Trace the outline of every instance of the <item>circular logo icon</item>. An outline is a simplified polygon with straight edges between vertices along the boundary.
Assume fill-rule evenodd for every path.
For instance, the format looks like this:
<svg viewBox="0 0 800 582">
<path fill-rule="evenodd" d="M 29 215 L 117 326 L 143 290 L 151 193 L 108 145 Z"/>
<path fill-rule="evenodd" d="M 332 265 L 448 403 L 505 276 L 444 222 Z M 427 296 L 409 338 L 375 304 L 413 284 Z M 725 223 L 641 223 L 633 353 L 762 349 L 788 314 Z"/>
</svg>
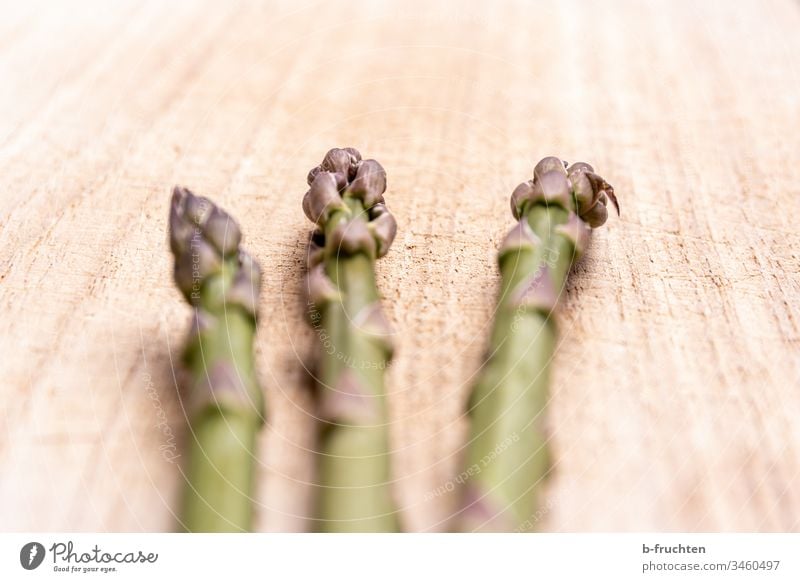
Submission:
<svg viewBox="0 0 800 582">
<path fill-rule="evenodd" d="M 27 570 L 32 570 L 41 565 L 45 557 L 45 548 L 41 543 L 35 542 L 29 542 L 23 546 L 20 552 L 20 562 L 23 568 Z"/>
</svg>

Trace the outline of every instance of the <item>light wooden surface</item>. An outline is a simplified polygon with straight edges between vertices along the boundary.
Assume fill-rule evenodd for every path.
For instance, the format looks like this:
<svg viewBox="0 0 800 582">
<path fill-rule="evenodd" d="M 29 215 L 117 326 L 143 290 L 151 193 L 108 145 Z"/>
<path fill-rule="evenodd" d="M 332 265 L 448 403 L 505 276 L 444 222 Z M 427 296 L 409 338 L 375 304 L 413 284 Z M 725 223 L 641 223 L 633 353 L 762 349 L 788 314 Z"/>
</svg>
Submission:
<svg viewBox="0 0 800 582">
<path fill-rule="evenodd" d="M 798 200 L 800 193 L 800 4 L 788 0 L 512 3 L 360 2 L 101 2 L 7 3 L 0 19 L 0 339 L 0 530 L 169 530 L 182 479 L 171 444 L 183 436 L 185 423 L 172 376 L 190 312 L 173 286 L 165 230 L 170 187 L 178 182 L 218 201 L 241 221 L 248 247 L 265 268 L 257 355 L 270 411 L 261 454 L 258 527 L 266 531 L 304 530 L 314 476 L 312 403 L 303 368 L 312 355 L 314 335 L 304 321 L 299 289 L 308 224 L 299 206 L 307 172 L 331 146 L 352 145 L 383 163 L 390 179 L 387 198 L 401 229 L 392 251 L 379 265 L 379 284 L 397 336 L 397 356 L 389 373 L 396 492 L 409 530 L 441 530 L 456 499 L 426 495 L 456 475 L 467 424 L 461 413 L 485 344 L 498 282 L 494 259 L 497 244 L 512 224 L 508 196 L 544 154 L 591 162 L 617 189 L 624 212 L 595 233 L 590 252 L 571 277 L 560 315 L 561 336 L 549 416 L 556 466 L 538 528 L 546 530 L 799 530 L 800 519 L 800 373 Z"/>
</svg>

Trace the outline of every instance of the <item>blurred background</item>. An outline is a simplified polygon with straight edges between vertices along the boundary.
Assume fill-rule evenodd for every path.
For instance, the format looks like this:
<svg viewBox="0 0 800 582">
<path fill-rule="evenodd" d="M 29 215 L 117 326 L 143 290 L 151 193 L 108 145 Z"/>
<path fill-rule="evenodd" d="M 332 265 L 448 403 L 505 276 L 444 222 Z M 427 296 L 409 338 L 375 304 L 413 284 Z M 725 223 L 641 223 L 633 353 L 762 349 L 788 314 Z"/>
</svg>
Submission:
<svg viewBox="0 0 800 582">
<path fill-rule="evenodd" d="M 508 196 L 545 154 L 590 163 L 616 187 L 623 213 L 594 234 L 591 248 L 569 281 L 559 319 L 561 333 L 548 418 L 555 463 L 541 511 L 531 518 L 532 529 L 551 531 L 631 530 L 794 531 L 800 527 L 800 362 L 798 358 L 800 271 L 797 201 L 800 194 L 800 4 L 793 0 L 756 1 L 372 2 L 5 2 L 0 10 L 0 399 L 0 528 L 6 531 L 162 531 L 175 527 L 186 421 L 173 378 L 191 314 L 172 282 L 165 223 L 172 184 L 180 183 L 218 202 L 241 221 L 246 247 L 265 268 L 256 353 L 270 413 L 260 450 L 258 530 L 303 532 L 308 526 L 314 470 L 315 423 L 307 373 L 316 338 L 305 320 L 300 288 L 309 224 L 300 207 L 307 172 L 333 146 L 353 146 L 382 163 L 388 174 L 387 202 L 400 224 L 392 252 L 378 264 L 378 282 L 396 336 L 397 354 L 389 372 L 394 486 L 407 530 L 445 530 L 456 499 L 434 493 L 461 471 L 467 394 L 483 355 L 497 291 L 496 248 L 512 224 Z"/>
</svg>

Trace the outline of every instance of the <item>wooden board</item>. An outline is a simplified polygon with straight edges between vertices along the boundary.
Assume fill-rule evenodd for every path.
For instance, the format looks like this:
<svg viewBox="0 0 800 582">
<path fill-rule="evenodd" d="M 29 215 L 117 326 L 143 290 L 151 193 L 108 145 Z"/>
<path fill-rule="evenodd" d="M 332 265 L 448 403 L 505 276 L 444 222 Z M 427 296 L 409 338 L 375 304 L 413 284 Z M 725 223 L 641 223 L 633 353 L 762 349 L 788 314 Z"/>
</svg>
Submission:
<svg viewBox="0 0 800 582">
<path fill-rule="evenodd" d="M 0 21 L 0 306 L 0 529 L 10 530 L 168 531 L 182 482 L 178 449 L 186 424 L 172 377 L 190 314 L 173 285 L 165 229 L 170 188 L 178 182 L 215 199 L 241 220 L 246 246 L 265 266 L 257 354 L 270 411 L 261 451 L 258 528 L 270 531 L 304 530 L 309 513 L 315 429 L 304 367 L 312 356 L 315 337 L 305 322 L 300 286 L 308 224 L 299 206 L 307 172 L 329 147 L 352 145 L 383 163 L 389 175 L 388 201 L 400 224 L 393 252 L 379 263 L 379 283 L 396 334 L 397 355 L 389 373 L 395 489 L 409 530 L 444 529 L 456 498 L 428 494 L 457 474 L 467 424 L 462 414 L 473 375 L 480 366 L 497 288 L 496 247 L 512 223 L 507 197 L 544 154 L 591 162 L 618 190 L 623 214 L 598 232 L 566 288 L 549 420 L 556 465 L 536 527 L 545 530 L 800 530 L 800 374 L 798 197 L 800 193 L 800 4 L 789 0 L 638 2 L 466 3 L 408 2 L 98 2 L 8 3 Z"/>
</svg>

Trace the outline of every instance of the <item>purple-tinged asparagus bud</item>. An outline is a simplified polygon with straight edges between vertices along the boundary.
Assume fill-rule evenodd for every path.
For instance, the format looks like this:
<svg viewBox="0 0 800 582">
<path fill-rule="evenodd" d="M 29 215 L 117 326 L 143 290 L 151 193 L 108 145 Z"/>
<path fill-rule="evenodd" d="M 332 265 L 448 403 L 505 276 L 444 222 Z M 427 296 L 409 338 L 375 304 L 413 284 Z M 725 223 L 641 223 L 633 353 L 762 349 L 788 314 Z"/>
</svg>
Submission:
<svg viewBox="0 0 800 582">
<path fill-rule="evenodd" d="M 201 292 L 206 279 L 234 268 L 232 284 L 224 291 L 225 297 L 205 298 L 206 307 L 212 303 L 220 305 L 226 302 L 239 304 L 255 317 L 261 275 L 258 264 L 247 254 L 239 249 L 242 236 L 239 226 L 230 215 L 207 199 L 193 195 L 187 188 L 175 187 L 172 197 L 169 222 L 171 247 L 174 255 L 174 277 L 176 284 L 190 303 L 196 306 L 201 304 Z M 229 261 L 235 258 L 237 263 L 235 267 Z"/>
<path fill-rule="evenodd" d="M 306 278 L 304 289 L 307 303 L 312 304 L 315 308 L 320 309 L 326 304 L 332 302 L 341 300 L 341 296 L 338 289 L 327 275 L 323 264 L 319 263 L 309 269 Z"/>
<path fill-rule="evenodd" d="M 619 215 L 619 208 L 613 187 L 600 176 L 595 173 L 589 164 L 577 163 L 570 166 L 568 173 L 577 205 L 577 211 L 579 216 L 594 228 L 602 225 L 607 220 L 607 203 L 609 198 Z"/>
<path fill-rule="evenodd" d="M 360 153 L 356 148 L 350 147 L 341 148 L 345 151 L 350 155 L 351 159 L 351 165 L 355 165 L 363 159 Z"/>
<path fill-rule="evenodd" d="M 558 297 L 550 270 L 549 265 L 543 264 L 534 274 L 520 282 L 514 290 L 511 299 L 511 305 L 515 307 L 536 310 L 540 311 L 546 314 L 551 312 L 556 306 Z"/>
<path fill-rule="evenodd" d="M 309 270 L 324 260 L 325 252 L 325 236 L 323 231 L 317 228 L 311 235 L 307 249 L 307 267 Z"/>
<path fill-rule="evenodd" d="M 368 227 L 366 221 L 360 217 L 356 217 L 346 223 L 340 224 L 331 234 L 331 239 L 330 244 L 338 253 L 346 255 L 351 255 L 362 252 L 371 257 L 375 257 L 376 253 L 376 241 Z"/>
<path fill-rule="evenodd" d="M 193 295 L 194 293 L 196 298 L 199 293 L 200 289 L 199 279 L 195 277 L 193 270 L 193 266 L 190 260 L 183 260 L 183 258 L 191 255 L 185 254 L 176 255 L 173 276 L 176 285 L 183 295 L 190 303 L 194 303 Z"/>
<path fill-rule="evenodd" d="M 544 158 L 537 163 L 534 169 L 534 179 L 535 181 L 539 179 L 545 174 L 549 172 L 557 172 L 566 176 L 566 170 L 563 161 L 557 157 L 551 156 Z"/>
<path fill-rule="evenodd" d="M 307 250 L 307 257 L 306 264 L 309 269 L 321 263 L 324 259 L 325 254 L 324 245 L 319 246 L 312 243 L 309 243 Z"/>
<path fill-rule="evenodd" d="M 592 179 L 593 174 L 587 172 L 573 176 L 573 187 L 577 204 L 577 209 L 579 216 L 594 228 L 601 226 L 607 220 L 607 205 L 609 196 L 618 210 L 617 200 L 610 185 L 602 181 Z M 609 190 L 600 189 L 604 187 Z"/>
<path fill-rule="evenodd" d="M 260 292 L 262 273 L 259 265 L 247 252 L 239 251 L 239 269 L 236 274 L 226 297 L 227 303 L 237 304 L 246 310 L 249 314 L 255 318 L 258 312 L 258 301 Z"/>
<path fill-rule="evenodd" d="M 619 205 L 613 187 L 600 176 L 592 172 L 587 172 L 587 176 L 592 184 L 593 187 L 599 194 L 607 196 L 611 201 L 614 206 L 617 213 L 619 216 Z M 605 197 L 602 201 L 606 202 Z"/>
<path fill-rule="evenodd" d="M 569 172 L 569 177 L 573 184 L 585 181 L 589 183 L 588 187 L 584 185 L 582 187 L 588 190 L 590 188 L 594 194 L 593 201 L 597 198 L 599 192 L 605 192 L 611 200 L 619 214 L 619 209 L 613 187 L 605 181 L 605 179 L 595 173 L 590 165 L 583 163 L 577 163 L 570 167 Z"/>
<path fill-rule="evenodd" d="M 576 258 L 582 256 L 588 245 L 590 233 L 589 226 L 573 212 L 571 212 L 567 223 L 556 226 L 556 232 L 560 233 L 571 241 L 575 250 Z"/>
<path fill-rule="evenodd" d="M 570 177 L 575 173 L 586 172 L 594 172 L 594 168 L 590 164 L 583 162 L 576 162 L 568 167 L 567 172 Z"/>
<path fill-rule="evenodd" d="M 570 184 L 566 177 L 566 174 L 558 171 L 548 171 L 539 175 L 533 186 L 534 192 L 534 200 L 538 201 L 542 201 L 548 204 L 557 204 L 562 206 L 566 209 L 571 208 L 571 189 Z"/>
<path fill-rule="evenodd" d="M 385 169 L 375 160 L 370 159 L 361 161 L 357 170 L 356 177 L 350 185 L 348 190 L 351 194 L 360 198 L 363 202 L 366 208 L 370 208 L 375 205 L 383 202 L 383 195 L 387 186 Z"/>
<path fill-rule="evenodd" d="M 214 205 L 208 198 L 193 195 L 190 191 L 186 190 L 187 195 L 185 199 L 185 215 L 196 225 L 202 227 L 205 223 Z"/>
<path fill-rule="evenodd" d="M 190 240 L 190 245 L 188 249 L 175 255 L 174 277 L 176 284 L 189 302 L 196 305 L 200 299 L 200 293 L 203 281 L 208 277 L 219 272 L 222 264 L 220 256 L 216 249 L 201 237 L 197 236 Z"/>
<path fill-rule="evenodd" d="M 320 166 L 323 171 L 334 173 L 341 173 L 348 176 L 351 163 L 351 153 L 347 149 L 337 148 L 333 148 L 327 152 Z"/>
<path fill-rule="evenodd" d="M 375 240 L 377 247 L 376 251 L 378 258 L 385 256 L 394 240 L 397 232 L 397 223 L 394 217 L 385 205 L 379 203 L 372 207 L 369 212 L 371 219 L 368 226 Z"/>
<path fill-rule="evenodd" d="M 355 178 L 357 171 L 359 165 L 362 160 L 361 154 L 357 149 L 350 147 L 345 147 L 347 148 L 342 148 L 350 154 L 350 165 L 348 177 L 348 180 L 351 181 Z"/>
<path fill-rule="evenodd" d="M 313 183 L 315 178 L 318 173 L 322 171 L 321 167 L 320 166 L 316 166 L 310 170 L 307 176 L 307 182 L 309 186 Z"/>
<path fill-rule="evenodd" d="M 171 200 L 169 219 L 169 232 L 170 244 L 172 252 L 177 255 L 184 252 L 188 249 L 191 239 L 197 229 L 196 225 L 191 222 L 186 215 L 186 199 L 193 196 L 189 190 L 179 186 L 175 186 Z"/>
<path fill-rule="evenodd" d="M 201 376 L 195 387 L 189 407 L 189 417 L 195 417 L 199 413 L 210 406 L 224 410 L 229 407 L 235 410 L 252 407 L 257 410 L 260 408 L 253 400 L 242 380 L 242 375 L 233 362 L 224 360 L 218 360 L 212 364 L 205 374 Z"/>
<path fill-rule="evenodd" d="M 534 250 L 541 245 L 541 240 L 533 231 L 528 223 L 526 219 L 521 219 L 518 223 L 506 236 L 500 247 L 498 257 L 501 262 L 506 254 L 513 252 L 517 252 L 523 249 L 527 249 Z"/>
<path fill-rule="evenodd" d="M 608 213 L 606 205 L 602 199 L 598 199 L 597 203 L 580 217 L 583 220 L 593 228 L 596 228 L 603 225 L 606 221 L 608 216 Z"/>
<path fill-rule="evenodd" d="M 213 206 L 202 229 L 207 240 L 217 248 L 223 256 L 228 256 L 236 253 L 242 238 L 241 231 L 237 223 L 223 210 L 218 207 Z"/>
<path fill-rule="evenodd" d="M 351 167 L 354 163 L 350 152 L 345 149 L 333 148 L 327 152 L 320 166 L 323 171 L 331 173 L 334 177 L 336 181 L 337 189 L 342 191 L 347 185 L 350 178 Z"/>
<path fill-rule="evenodd" d="M 191 261 L 193 271 L 197 278 L 204 279 L 219 272 L 222 264 L 221 256 L 215 247 L 203 238 L 192 239 L 191 248 L 191 253 L 183 255 Z"/>
<path fill-rule="evenodd" d="M 345 205 L 340 195 L 335 176 L 327 171 L 323 171 L 316 174 L 310 189 L 304 196 L 302 205 L 306 216 L 316 224 L 323 224 L 328 218 L 331 212 L 337 209 L 345 208 Z"/>
<path fill-rule="evenodd" d="M 373 342 L 380 346 L 387 355 L 387 359 L 391 357 L 394 349 L 392 339 L 393 331 L 382 309 L 379 301 L 376 301 L 361 309 L 352 320 L 355 328 L 362 333 L 366 334 Z"/>
<path fill-rule="evenodd" d="M 577 213 L 582 217 L 596 202 L 596 193 L 590 181 L 585 172 L 575 172 L 570 175 L 570 179 L 577 206 Z"/>
<path fill-rule="evenodd" d="M 594 228 L 602 225 L 607 219 L 607 203 L 609 198 L 619 215 L 619 205 L 612 186 L 595 173 L 592 166 L 583 162 L 577 162 L 565 169 L 565 163 L 556 157 L 548 157 L 541 160 L 534 169 L 534 181 L 520 184 L 513 192 L 511 198 L 511 210 L 515 218 L 520 219 L 527 201 L 553 203 L 558 204 L 567 209 L 572 209 L 574 200 L 578 216 Z"/>
<path fill-rule="evenodd" d="M 522 183 L 516 187 L 511 196 L 511 207 L 512 213 L 515 219 L 521 219 L 523 207 L 525 202 L 533 200 L 534 196 L 533 181 L 528 181 Z"/>
</svg>

